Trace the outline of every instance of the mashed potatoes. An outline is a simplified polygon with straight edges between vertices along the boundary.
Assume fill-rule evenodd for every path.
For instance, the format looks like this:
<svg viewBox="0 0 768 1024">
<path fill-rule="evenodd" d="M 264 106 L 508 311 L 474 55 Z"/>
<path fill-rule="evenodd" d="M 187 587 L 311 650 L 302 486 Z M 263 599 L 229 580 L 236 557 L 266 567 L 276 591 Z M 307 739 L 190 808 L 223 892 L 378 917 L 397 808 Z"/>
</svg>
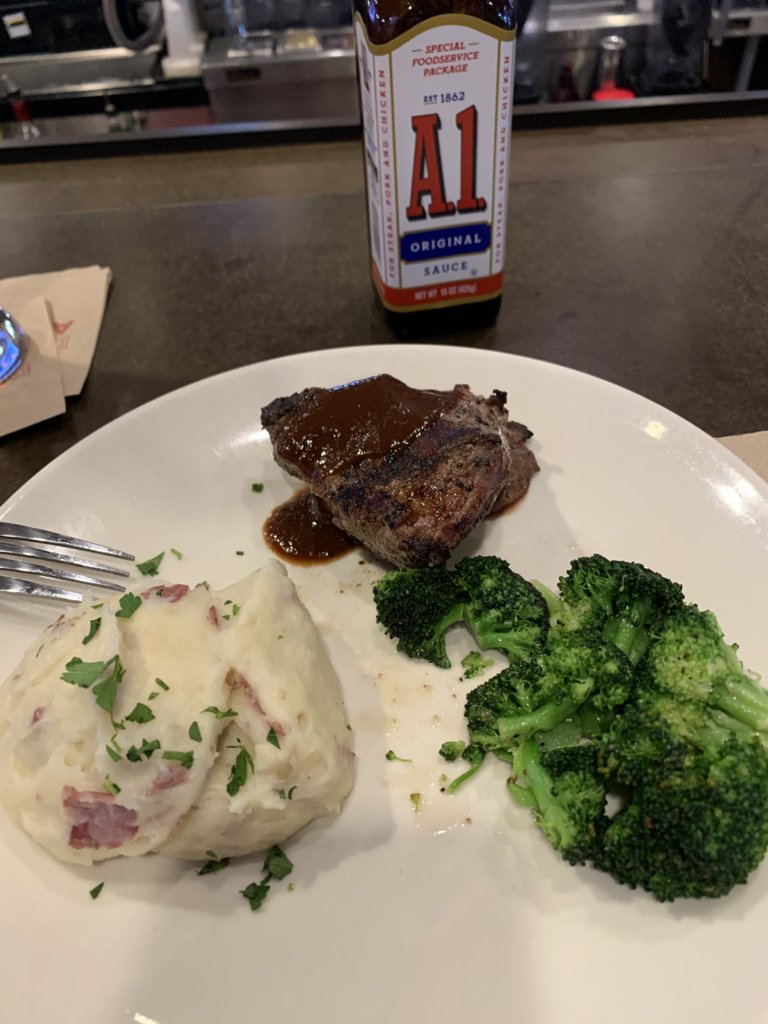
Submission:
<svg viewBox="0 0 768 1024">
<path fill-rule="evenodd" d="M 339 684 L 314 624 L 281 565 L 274 561 L 226 590 L 214 593 L 206 587 L 160 586 L 145 592 L 139 605 L 125 597 L 60 619 L 28 650 L 18 668 L 0 689 L 0 795 L 10 814 L 32 838 L 61 860 L 86 864 L 111 857 L 155 851 L 179 858 L 204 859 L 209 849 L 221 857 L 254 852 L 280 842 L 318 816 L 338 813 L 354 779 L 353 756 Z"/>
</svg>

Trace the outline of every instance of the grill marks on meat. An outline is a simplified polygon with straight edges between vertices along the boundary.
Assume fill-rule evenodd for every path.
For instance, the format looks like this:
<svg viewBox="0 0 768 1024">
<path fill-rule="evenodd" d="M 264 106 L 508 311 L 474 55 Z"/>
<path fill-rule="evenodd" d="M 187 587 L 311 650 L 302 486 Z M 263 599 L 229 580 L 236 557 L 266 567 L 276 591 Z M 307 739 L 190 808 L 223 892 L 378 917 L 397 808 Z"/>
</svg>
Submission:
<svg viewBox="0 0 768 1024">
<path fill-rule="evenodd" d="M 398 567 L 443 565 L 459 542 L 492 511 L 497 511 L 522 497 L 539 466 L 526 443 L 532 434 L 526 427 L 507 420 L 505 392 L 495 391 L 488 399 L 475 395 L 466 385 L 457 385 L 452 392 L 439 394 L 443 412 L 403 448 L 396 449 L 379 458 L 365 458 L 336 472 L 303 472 L 297 465 L 281 458 L 282 440 L 303 417 L 303 411 L 323 390 L 312 388 L 286 398 L 279 398 L 262 410 L 262 422 L 271 437 L 277 462 L 291 474 L 305 480 L 330 513 L 335 524 L 383 560 Z"/>
</svg>

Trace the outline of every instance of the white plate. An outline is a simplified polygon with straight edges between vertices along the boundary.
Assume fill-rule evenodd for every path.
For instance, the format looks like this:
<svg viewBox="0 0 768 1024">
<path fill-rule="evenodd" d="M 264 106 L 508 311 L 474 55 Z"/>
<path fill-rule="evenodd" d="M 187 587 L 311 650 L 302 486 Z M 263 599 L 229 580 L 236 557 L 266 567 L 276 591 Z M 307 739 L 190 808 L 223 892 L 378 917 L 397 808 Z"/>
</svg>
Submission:
<svg viewBox="0 0 768 1024">
<path fill-rule="evenodd" d="M 504 766 L 492 763 L 456 798 L 439 792 L 440 742 L 463 735 L 460 668 L 442 672 L 399 658 L 375 625 L 369 587 L 377 572 L 355 554 L 323 568 L 290 570 L 325 634 L 344 686 L 359 759 L 358 783 L 340 819 L 309 828 L 286 847 L 295 864 L 293 893 L 278 885 L 261 911 L 253 914 L 237 891 L 257 877 L 260 859 L 199 879 L 190 867 L 151 857 L 83 870 L 57 864 L 0 817 L 0 999 L 2 1020 L 55 1024 L 233 1024 L 261 1020 L 369 1024 L 525 1020 L 526 1024 L 768 1021 L 764 981 L 768 867 L 725 900 L 661 905 L 593 870 L 570 868 L 548 849 L 529 818 L 503 792 Z M 0 509 L 3 517 L 89 537 L 148 557 L 173 546 L 185 554 L 181 563 L 166 554 L 165 577 L 224 586 L 264 560 L 260 530 L 265 513 L 294 486 L 275 464 L 258 416 L 263 403 L 308 385 L 330 385 L 386 370 L 417 386 L 508 390 L 510 415 L 532 427 L 541 470 L 528 495 L 511 513 L 482 525 L 463 550 L 499 553 L 523 573 L 553 584 L 575 554 L 594 552 L 643 561 L 684 583 L 688 597 L 714 609 L 751 668 L 768 670 L 765 587 L 768 576 L 767 486 L 722 447 L 665 409 L 604 382 L 547 364 L 500 354 L 451 348 L 394 345 L 312 353 L 247 367 L 178 391 L 114 422 L 56 460 Z M 6 600 L 0 605 L 0 679 L 7 675 L 52 612 Z M 413 766 L 385 761 L 387 748 L 414 760 Z M 102 879 L 106 884 L 97 902 L 87 890 Z M 413 791 L 423 794 L 420 814 L 410 804 Z M 454 638 L 455 665 L 466 648 Z"/>
</svg>

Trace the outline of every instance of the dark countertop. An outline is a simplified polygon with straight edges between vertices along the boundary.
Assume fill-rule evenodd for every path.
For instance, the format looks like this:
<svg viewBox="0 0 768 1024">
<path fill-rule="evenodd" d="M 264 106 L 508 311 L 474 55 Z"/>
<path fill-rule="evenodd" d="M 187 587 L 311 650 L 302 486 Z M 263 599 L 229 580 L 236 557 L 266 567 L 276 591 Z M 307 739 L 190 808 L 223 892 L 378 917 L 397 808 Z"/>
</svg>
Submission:
<svg viewBox="0 0 768 1024">
<path fill-rule="evenodd" d="M 69 401 L 66 415 L 0 440 L 0 503 L 57 454 L 111 419 L 171 389 L 223 370 L 290 353 L 391 340 L 373 299 L 366 268 L 366 230 L 357 144 L 342 143 L 0 167 L 0 277 L 99 263 L 112 267 L 114 280 L 90 377 L 80 398 Z M 768 132 L 762 119 L 737 120 L 532 133 L 520 137 L 510 196 L 509 253 L 505 298 L 496 327 L 435 341 L 513 352 L 578 368 L 630 388 L 671 408 L 716 436 L 768 428 Z"/>
</svg>

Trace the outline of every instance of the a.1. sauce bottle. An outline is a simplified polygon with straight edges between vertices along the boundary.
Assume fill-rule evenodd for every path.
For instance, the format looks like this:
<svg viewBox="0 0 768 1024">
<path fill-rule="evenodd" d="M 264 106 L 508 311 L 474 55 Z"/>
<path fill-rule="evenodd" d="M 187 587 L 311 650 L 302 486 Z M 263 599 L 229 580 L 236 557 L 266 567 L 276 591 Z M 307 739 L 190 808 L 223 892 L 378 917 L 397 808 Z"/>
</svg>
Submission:
<svg viewBox="0 0 768 1024">
<path fill-rule="evenodd" d="M 515 0 L 353 0 L 364 138 L 371 269 L 374 284 L 392 330 L 400 337 L 426 335 L 493 323 L 500 308 L 505 252 L 506 207 L 514 70 Z"/>
</svg>

